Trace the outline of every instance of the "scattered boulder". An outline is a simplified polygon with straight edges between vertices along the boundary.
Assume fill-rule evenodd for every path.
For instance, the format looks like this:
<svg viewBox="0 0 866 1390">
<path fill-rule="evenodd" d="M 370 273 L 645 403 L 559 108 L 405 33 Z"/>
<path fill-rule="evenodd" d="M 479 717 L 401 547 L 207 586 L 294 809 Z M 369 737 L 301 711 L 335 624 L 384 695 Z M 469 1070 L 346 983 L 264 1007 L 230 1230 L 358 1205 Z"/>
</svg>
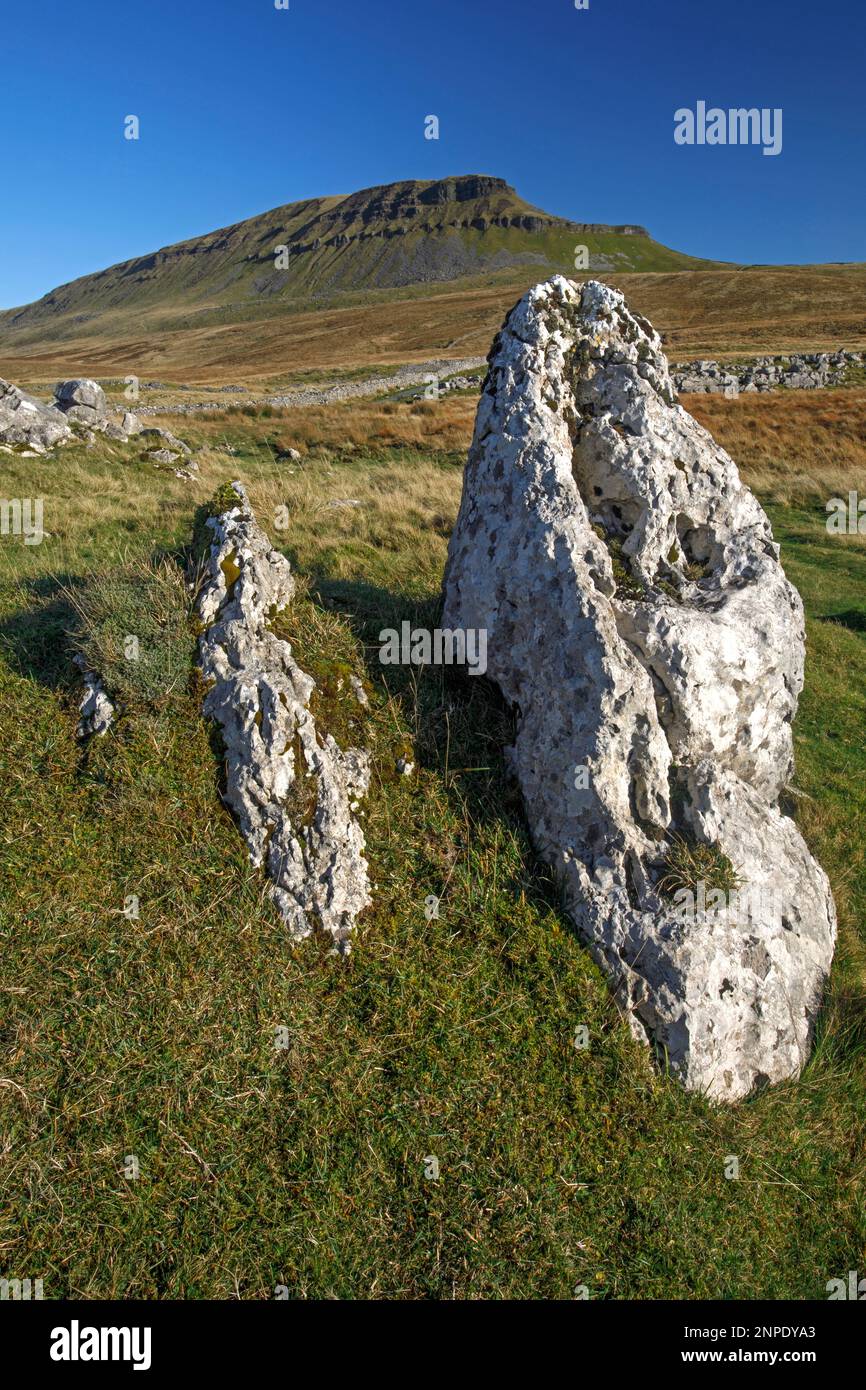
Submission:
<svg viewBox="0 0 866 1390">
<path fill-rule="evenodd" d="M 160 468 L 170 468 L 178 478 L 185 480 L 193 480 L 199 472 L 199 465 L 194 458 L 185 456 L 173 450 L 163 448 L 149 450 L 142 455 L 143 459 Z"/>
<path fill-rule="evenodd" d="M 191 481 L 199 471 L 198 463 L 192 458 L 192 450 L 186 443 L 167 430 L 153 427 L 143 428 L 137 418 L 132 418 L 138 429 L 134 431 L 140 439 L 149 445 L 141 457 L 159 467 L 170 467 L 178 478 Z"/>
<path fill-rule="evenodd" d="M 79 653 L 74 656 L 75 663 L 81 669 L 84 683 L 84 694 L 79 706 L 80 717 L 75 735 L 81 740 L 94 736 L 103 736 L 114 721 L 115 709 L 98 675 L 88 668 L 84 657 Z"/>
<path fill-rule="evenodd" d="M 366 793 L 370 774 L 368 753 L 352 748 L 342 751 L 331 734 L 319 729 L 309 704 L 317 683 L 297 665 L 290 645 L 271 630 L 272 616 L 290 604 L 296 587 L 288 560 L 273 548 L 257 524 L 241 483 L 235 483 L 222 511 L 206 522 L 213 536 L 198 610 L 204 629 L 198 644 L 202 678 L 209 686 L 202 712 L 220 724 L 225 747 L 226 801 L 236 816 L 254 864 L 264 865 L 276 903 L 294 939 L 306 937 L 317 927 L 331 934 L 337 951 L 347 955 L 356 917 L 371 902 L 363 834 L 354 814 L 359 798 Z"/>
<path fill-rule="evenodd" d="M 182 457 L 179 453 L 166 449 L 152 449 L 147 452 L 146 459 L 156 464 L 172 465 Z"/>
<path fill-rule="evenodd" d="M 106 397 L 102 388 L 96 381 L 89 379 L 72 379 L 58 383 L 54 393 L 56 407 L 70 419 L 92 427 L 100 427 L 108 419 L 108 409 Z"/>
<path fill-rule="evenodd" d="M 480 378 L 460 375 L 433 382 L 434 390 L 430 395 L 430 382 L 421 389 L 413 390 L 403 393 L 403 398 L 406 402 L 411 403 L 423 400 L 440 398 L 451 393 L 461 391 L 478 391 L 481 385 Z"/>
<path fill-rule="evenodd" d="M 126 411 L 123 415 L 120 428 L 126 438 L 142 433 L 144 427 L 139 418 L 134 412 Z"/>
<path fill-rule="evenodd" d="M 56 445 L 77 442 L 94 445 L 100 435 L 118 442 L 126 442 L 129 438 L 142 432 L 141 420 L 132 412 L 126 411 L 119 422 L 110 417 L 104 391 L 97 382 L 87 379 L 71 379 L 57 384 L 53 404 L 47 405 L 8 382 L 0 380 L 0 445 L 24 444 L 35 453 L 42 453 Z M 172 443 L 178 454 L 190 454 L 189 447 L 166 431 L 152 430 L 151 434 Z"/>
<path fill-rule="evenodd" d="M 673 373 L 672 378 L 678 392 L 685 393 L 698 393 L 721 394 L 728 398 L 735 398 L 739 395 L 740 385 L 737 375 L 724 370 L 715 361 L 699 360 Z"/>
<path fill-rule="evenodd" d="M 132 437 L 141 433 L 143 429 L 141 422 L 133 412 L 126 411 L 123 415 L 119 425 L 116 421 L 106 420 L 98 427 L 105 436 L 118 442 L 126 442 Z"/>
<path fill-rule="evenodd" d="M 72 432 L 64 414 L 55 407 L 47 405 L 7 381 L 0 379 L 0 443 L 26 445 L 36 453 L 72 439 Z"/>
<path fill-rule="evenodd" d="M 163 445 L 174 452 L 187 456 L 191 455 L 192 450 L 186 443 L 169 431 L 161 428 L 150 427 L 134 431 L 145 441 L 153 441 L 158 448 Z"/>
<path fill-rule="evenodd" d="M 536 847 L 561 880 L 568 912 L 610 982 L 636 1036 L 653 1042 L 663 1062 L 686 1086 L 717 1100 L 736 1101 L 758 1085 L 796 1076 L 805 1062 L 835 939 L 835 910 L 827 879 L 777 800 L 792 771 L 792 723 L 803 678 L 804 626 L 801 600 L 783 572 L 768 520 L 726 452 L 677 404 L 658 335 L 617 292 L 595 281 L 579 286 L 558 276 L 530 291 L 511 311 L 491 351 L 446 572 L 444 627 L 487 629 L 487 673 L 514 707 L 519 721 L 512 757 Z"/>
</svg>

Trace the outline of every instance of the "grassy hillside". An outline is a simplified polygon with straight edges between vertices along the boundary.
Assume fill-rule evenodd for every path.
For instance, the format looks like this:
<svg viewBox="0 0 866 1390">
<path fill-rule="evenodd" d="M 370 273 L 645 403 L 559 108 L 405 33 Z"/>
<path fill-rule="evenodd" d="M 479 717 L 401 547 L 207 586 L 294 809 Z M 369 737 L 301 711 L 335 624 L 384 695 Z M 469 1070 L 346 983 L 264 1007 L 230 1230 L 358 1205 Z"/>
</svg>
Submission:
<svg viewBox="0 0 866 1390">
<path fill-rule="evenodd" d="M 467 400 L 344 407 L 197 422 L 183 433 L 208 448 L 194 486 L 140 463 L 134 445 L 40 460 L 2 456 L 5 496 L 44 495 L 49 539 L 32 548 L 9 536 L 0 545 L 0 769 L 3 774 L 5 893 L 0 909 L 0 1087 L 3 1274 L 44 1278 L 45 1296 L 268 1297 L 283 1283 L 294 1297 L 571 1297 L 581 1284 L 596 1298 L 825 1297 L 825 1283 L 866 1260 L 866 863 L 866 544 L 825 534 L 823 500 L 841 485 L 866 489 L 864 390 L 694 405 L 769 502 L 786 569 L 805 597 L 808 616 L 807 682 L 795 729 L 798 764 L 794 814 L 831 877 L 840 912 L 840 943 L 814 1054 L 803 1077 L 730 1110 L 714 1109 L 656 1073 L 617 1015 L 603 979 L 567 926 L 549 879 L 536 868 L 501 752 L 509 725 L 486 683 L 381 668 L 375 656 L 381 626 L 434 615 L 473 408 Z M 292 949 L 216 793 L 220 770 L 190 673 L 194 646 L 182 566 L 198 503 L 233 476 L 245 480 L 261 521 L 309 582 L 289 614 L 300 663 L 323 670 L 336 657 L 366 670 L 375 693 L 369 728 L 375 771 L 364 819 L 375 894 L 348 963 L 329 957 L 315 941 Z M 74 645 L 109 672 L 123 711 L 113 731 L 83 751 L 75 741 Z M 419 772 L 395 779 L 394 755 L 411 744 Z M 272 450 L 283 443 L 303 449 L 303 467 L 277 465 Z M 141 663 L 120 659 L 123 636 L 140 636 Z M 741 1156 L 741 1180 L 724 1179 L 729 1154 Z M 271 527 L 279 503 L 290 509 L 289 531 Z M 589 1051 L 573 1048 L 576 1025 L 590 1028 Z M 138 921 L 122 912 L 128 894 L 141 898 Z M 427 895 L 440 897 L 440 918 L 426 920 Z M 137 1180 L 123 1175 L 129 1153 L 141 1164 Z M 276 1028 L 288 1028 L 288 1048 L 275 1048 Z"/>
<path fill-rule="evenodd" d="M 525 263 L 563 270 L 573 267 L 577 242 L 589 248 L 592 269 L 677 269 L 707 264 L 657 244 L 642 227 L 613 227 L 572 223 L 532 207 L 501 179 L 472 175 L 440 181 L 410 181 L 364 190 L 349 196 L 321 198 L 287 205 L 219 230 L 88 275 L 52 291 L 34 304 L 6 312 L 0 319 L 0 329 L 25 336 L 50 323 L 63 334 L 73 318 L 83 318 L 92 333 L 99 315 L 119 309 L 148 310 L 160 306 L 174 315 L 179 307 L 219 306 L 229 318 L 233 309 L 257 301 L 307 301 L 346 291 L 371 291 L 460 279 Z M 278 249 L 284 248 L 283 265 L 276 265 Z"/>
<path fill-rule="evenodd" d="M 128 374 L 180 383 L 245 383 L 255 389 L 272 389 L 307 372 L 345 371 L 366 366 L 485 354 L 507 311 L 527 288 L 548 272 L 534 266 L 516 273 L 511 270 L 473 282 L 344 295 L 337 306 L 314 308 L 288 302 L 262 302 L 246 308 L 235 323 L 223 323 L 220 311 L 180 312 L 170 321 L 162 308 L 137 313 L 133 324 L 120 309 L 100 316 L 98 336 L 86 335 L 86 325 L 65 339 L 46 335 L 26 345 L 0 328 L 0 376 L 29 385 L 46 384 L 72 374 L 119 378 Z M 667 353 L 674 359 L 696 356 L 735 357 L 766 352 L 866 347 L 866 266 L 760 267 L 679 273 L 621 274 L 600 277 L 616 284 L 665 336 Z"/>
<path fill-rule="evenodd" d="M 243 383 L 259 389 L 279 386 L 303 373 L 423 360 L 433 357 L 484 355 L 507 310 L 529 286 L 557 271 L 579 277 L 588 273 L 616 284 L 663 333 L 672 356 L 731 356 L 768 351 L 866 346 L 866 266 L 742 267 L 697 260 L 662 246 L 640 228 L 566 222 L 527 204 L 501 179 L 473 175 L 434 182 L 412 181 L 289 205 L 63 285 L 34 304 L 0 314 L 0 376 L 34 386 L 70 375 L 157 377 L 179 383 Z M 589 272 L 574 270 L 577 245 L 589 247 Z M 276 247 L 287 248 L 286 269 L 275 266 Z"/>
</svg>

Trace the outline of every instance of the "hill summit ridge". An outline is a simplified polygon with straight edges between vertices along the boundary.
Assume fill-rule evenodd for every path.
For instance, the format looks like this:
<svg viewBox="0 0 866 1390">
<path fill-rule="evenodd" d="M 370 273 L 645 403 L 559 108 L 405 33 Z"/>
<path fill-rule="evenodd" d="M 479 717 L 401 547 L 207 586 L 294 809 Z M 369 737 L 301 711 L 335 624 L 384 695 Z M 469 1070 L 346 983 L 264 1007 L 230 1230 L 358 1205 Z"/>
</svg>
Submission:
<svg viewBox="0 0 866 1390">
<path fill-rule="evenodd" d="M 654 243 L 643 226 L 570 221 L 527 203 L 504 178 L 478 172 L 426 180 L 409 179 L 362 189 L 352 193 L 303 199 L 118 263 L 54 288 L 36 302 L 0 313 L 0 346 L 10 335 L 40 336 L 48 320 L 61 334 L 98 331 L 97 319 L 106 312 L 147 310 L 224 312 L 229 319 L 243 306 L 285 300 L 297 304 L 350 293 L 369 293 L 499 274 L 519 266 L 538 266 L 540 270 L 574 269 L 575 237 L 586 240 L 591 270 L 680 269 L 701 263 Z"/>
</svg>

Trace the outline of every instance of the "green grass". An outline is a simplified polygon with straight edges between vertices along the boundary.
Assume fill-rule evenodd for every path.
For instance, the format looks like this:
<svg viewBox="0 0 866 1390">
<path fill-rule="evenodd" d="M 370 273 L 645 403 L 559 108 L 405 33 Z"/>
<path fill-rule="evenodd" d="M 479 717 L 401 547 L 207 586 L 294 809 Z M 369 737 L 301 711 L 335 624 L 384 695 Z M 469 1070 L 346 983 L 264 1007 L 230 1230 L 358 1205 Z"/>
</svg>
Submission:
<svg viewBox="0 0 866 1390">
<path fill-rule="evenodd" d="M 382 668 L 375 658 L 379 627 L 434 617 L 449 525 L 430 522 L 445 487 L 455 508 L 460 474 L 453 460 L 397 450 L 308 459 L 301 479 L 291 481 L 240 442 L 241 452 L 194 486 L 101 453 L 75 461 L 10 460 L 4 491 L 43 490 L 50 540 L 35 548 L 5 537 L 0 558 L 0 759 L 4 790 L 0 1090 L 2 1115 L 0 1275 L 43 1278 L 46 1297 L 270 1297 L 279 1283 L 298 1297 L 565 1297 L 586 1284 L 593 1298 L 823 1298 L 826 1282 L 866 1263 L 866 1022 L 863 918 L 866 905 L 866 547 L 826 536 L 821 510 L 773 512 L 784 560 L 809 609 L 809 667 L 797 725 L 797 819 L 831 876 L 840 908 L 841 938 L 814 1054 L 803 1076 L 733 1109 L 716 1109 L 659 1074 L 618 1018 L 602 976 L 568 928 L 551 881 L 533 863 L 517 796 L 502 767 L 510 720 L 484 681 Z M 291 947 L 216 790 L 221 768 L 188 666 L 192 645 L 180 568 L 198 503 L 231 476 L 246 480 L 264 523 L 266 486 L 294 489 L 292 527 L 280 540 L 311 579 L 290 613 L 297 657 L 317 669 L 334 654 L 368 672 L 375 774 L 364 816 L 376 905 L 362 918 L 349 961 L 332 958 L 317 941 Z M 76 645 L 103 662 L 122 698 L 117 726 L 83 750 L 74 742 L 76 678 L 69 654 Z M 395 468 L 406 480 L 399 514 L 319 511 L 303 497 L 392 493 Z M 412 778 L 393 776 L 393 758 L 408 744 L 417 756 Z M 121 644 L 131 628 L 147 660 L 130 668 Z M 730 1154 L 741 1159 L 740 1181 L 724 1178 Z M 127 1154 L 141 1164 L 137 1181 L 123 1176 Z M 577 1026 L 589 1028 L 589 1049 L 574 1047 Z M 424 1177 L 431 1155 L 439 1159 L 439 1181 Z M 139 898 L 138 920 L 123 914 L 131 894 Z M 424 913 L 428 896 L 439 898 L 438 918 Z"/>
<path fill-rule="evenodd" d="M 694 894 L 702 883 L 705 888 L 728 894 L 733 893 L 740 885 L 739 875 L 729 859 L 716 845 L 697 842 L 674 833 L 662 864 L 662 875 L 656 886 L 658 891 L 664 895 L 673 898 L 678 892 L 686 891 Z"/>
</svg>

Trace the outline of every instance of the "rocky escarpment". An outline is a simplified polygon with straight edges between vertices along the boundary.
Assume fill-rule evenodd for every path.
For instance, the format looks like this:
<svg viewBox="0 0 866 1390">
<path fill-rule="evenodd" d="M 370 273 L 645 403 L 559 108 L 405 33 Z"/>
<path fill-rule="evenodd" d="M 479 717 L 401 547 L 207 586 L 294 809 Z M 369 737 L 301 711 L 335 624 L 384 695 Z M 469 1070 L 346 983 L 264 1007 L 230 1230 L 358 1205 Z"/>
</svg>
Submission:
<svg viewBox="0 0 866 1390">
<path fill-rule="evenodd" d="M 758 1084 L 796 1076 L 804 1063 L 835 939 L 835 911 L 826 877 L 778 800 L 792 770 L 792 723 L 803 678 L 804 630 L 801 600 L 783 573 L 769 523 L 729 457 L 676 402 L 658 336 L 616 292 L 595 281 L 579 286 L 556 276 L 519 301 L 493 344 L 448 561 L 443 622 L 447 628 L 487 628 L 488 672 L 519 716 L 513 758 L 535 844 L 562 881 L 570 916 L 606 973 L 636 1036 L 652 1040 L 663 1063 L 689 1087 L 718 1100 L 737 1100 Z"/>
<path fill-rule="evenodd" d="M 271 625 L 276 615 L 290 604 L 296 588 L 288 560 L 273 549 L 256 522 L 241 484 L 234 483 L 207 524 L 212 537 L 198 606 L 203 629 L 199 643 L 200 675 L 208 688 L 202 711 L 220 725 L 225 749 L 226 801 L 236 817 L 254 863 L 263 866 L 272 884 L 273 896 L 292 937 L 299 940 L 319 928 L 330 934 L 339 953 L 347 954 L 356 917 L 371 902 L 362 831 L 354 814 L 370 780 L 368 753 L 355 748 L 341 749 L 332 735 L 318 726 L 310 705 L 317 683 L 297 665 L 290 644 L 276 635 Z"/>
<path fill-rule="evenodd" d="M 760 357 L 745 365 L 724 367 L 712 360 L 700 359 L 687 364 L 675 364 L 671 369 L 671 377 L 678 393 L 711 393 L 734 397 L 741 393 L 764 392 L 779 389 L 819 389 L 843 384 L 852 370 L 866 366 L 866 353 L 840 350 L 832 353 L 796 353 L 788 356 Z"/>
<path fill-rule="evenodd" d="M 419 231 L 428 235 L 470 230 L 484 233 L 492 228 L 515 229 L 535 233 L 567 229 L 576 233 L 650 236 L 646 229 L 636 224 L 617 225 L 574 222 L 547 214 L 519 200 L 513 188 L 500 178 L 483 175 L 470 175 L 443 179 L 431 183 L 411 181 L 368 188 L 341 200 L 336 209 L 319 211 L 310 223 L 316 235 L 304 235 L 303 231 L 287 245 L 288 255 L 305 255 L 327 247 L 343 248 L 359 241 L 400 237 Z"/>
</svg>

